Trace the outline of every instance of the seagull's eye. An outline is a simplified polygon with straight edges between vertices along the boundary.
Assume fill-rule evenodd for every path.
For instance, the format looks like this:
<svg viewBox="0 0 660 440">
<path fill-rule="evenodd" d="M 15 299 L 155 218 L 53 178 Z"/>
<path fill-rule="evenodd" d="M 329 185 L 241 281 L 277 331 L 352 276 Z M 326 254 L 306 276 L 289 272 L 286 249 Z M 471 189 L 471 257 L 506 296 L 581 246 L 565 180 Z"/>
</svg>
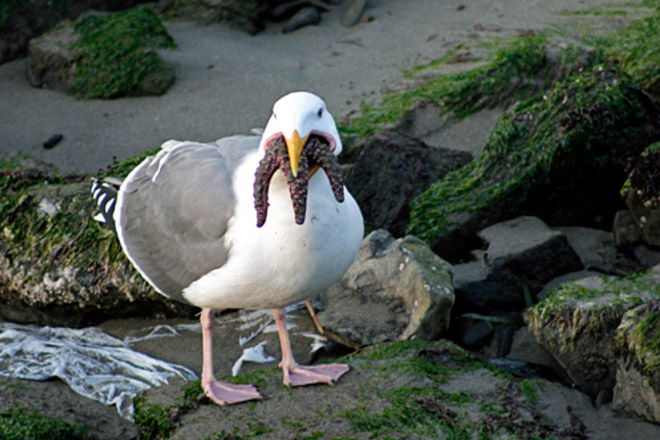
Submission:
<svg viewBox="0 0 660 440">
<path fill-rule="evenodd" d="M 322 107 L 320 108 L 319 109 L 317 113 L 319 118 L 321 118 L 323 114 L 323 109 Z"/>
<path fill-rule="evenodd" d="M 274 119 L 278 119 L 277 118 L 276 112 L 275 114 L 274 111 L 272 115 Z"/>
</svg>

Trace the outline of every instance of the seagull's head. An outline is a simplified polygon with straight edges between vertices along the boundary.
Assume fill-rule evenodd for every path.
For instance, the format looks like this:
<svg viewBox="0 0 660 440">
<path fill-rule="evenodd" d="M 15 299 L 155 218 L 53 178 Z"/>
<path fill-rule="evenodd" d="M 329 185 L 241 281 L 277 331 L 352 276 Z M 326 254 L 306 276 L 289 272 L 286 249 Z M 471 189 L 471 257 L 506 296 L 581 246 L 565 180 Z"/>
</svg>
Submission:
<svg viewBox="0 0 660 440">
<path fill-rule="evenodd" d="M 337 201 L 341 203 L 344 199 L 344 188 L 341 169 L 336 158 L 343 148 L 336 125 L 323 100 L 313 94 L 306 92 L 295 92 L 282 97 L 275 103 L 272 114 L 267 124 L 259 146 L 261 158 L 255 174 L 254 195 L 257 218 L 257 226 L 261 227 L 265 223 L 268 207 L 268 192 L 271 179 L 276 171 L 280 168 L 286 180 L 293 205 L 296 224 L 303 224 L 305 217 L 308 187 L 308 182 L 319 169 L 323 169 L 329 181 L 329 188 Z"/>
<path fill-rule="evenodd" d="M 309 139 L 315 136 L 326 142 L 336 157 L 342 150 L 342 143 L 334 120 L 322 99 L 312 93 L 301 91 L 286 94 L 274 104 L 272 114 L 266 126 L 259 148 L 264 153 L 272 142 L 283 137 L 286 144 L 291 164 L 292 174 L 297 175 L 299 161 L 303 151 Z"/>
</svg>

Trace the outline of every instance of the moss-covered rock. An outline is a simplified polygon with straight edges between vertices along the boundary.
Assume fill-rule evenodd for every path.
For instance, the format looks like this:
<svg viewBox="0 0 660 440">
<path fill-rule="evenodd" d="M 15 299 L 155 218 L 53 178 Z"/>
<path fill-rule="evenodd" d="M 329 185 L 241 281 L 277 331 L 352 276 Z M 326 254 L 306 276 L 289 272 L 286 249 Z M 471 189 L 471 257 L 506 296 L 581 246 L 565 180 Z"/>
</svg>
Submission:
<svg viewBox="0 0 660 440">
<path fill-rule="evenodd" d="M 57 325 L 81 326 L 96 323 L 109 318 L 122 316 L 191 313 L 192 308 L 166 300 L 155 292 L 139 275 L 125 257 L 116 238 L 109 229 L 93 220 L 96 208 L 89 192 L 92 183 L 84 176 L 64 175 L 36 168 L 22 168 L 19 159 L 13 161 L 3 160 L 0 164 L 7 168 L 0 170 L 0 305 L 0 316 L 13 321 Z"/>
<path fill-rule="evenodd" d="M 445 341 L 402 341 L 369 347 L 346 359 L 352 370 L 341 379 L 336 387 L 318 386 L 289 389 L 282 386 L 280 369 L 260 370 L 232 379 L 237 382 L 256 384 L 265 399 L 244 404 L 219 407 L 205 399 L 198 382 L 183 384 L 179 383 L 143 392 L 136 401 L 136 419 L 144 438 L 197 439 L 210 438 L 257 439 L 375 439 L 442 438 L 466 439 L 553 438 L 585 438 L 585 427 L 571 423 L 558 423 L 543 412 L 549 407 L 541 402 L 544 389 L 550 382 L 518 379 L 477 359 L 452 343 Z"/>
<path fill-rule="evenodd" d="M 660 265 L 652 268 L 645 272 L 624 278 L 601 276 L 591 277 L 563 284 L 555 289 L 542 301 L 526 311 L 524 317 L 530 329 L 540 343 L 557 359 L 573 382 L 592 396 L 596 396 L 601 390 L 611 390 L 615 383 L 616 372 L 615 339 L 619 326 L 625 313 L 634 308 L 649 301 L 660 299 Z"/>
<path fill-rule="evenodd" d="M 596 44 L 603 49 L 609 57 L 619 63 L 620 67 L 649 92 L 660 97 L 660 6 L 656 0 L 651 0 L 646 2 L 648 6 L 654 8 L 653 12 L 648 16 L 634 21 L 623 28 L 609 35 L 597 39 Z"/>
<path fill-rule="evenodd" d="M 613 408 L 624 413 L 642 417 L 652 422 L 660 423 L 660 302 L 652 301 L 632 309 L 625 314 L 616 333 L 617 367 L 616 385 L 614 389 Z"/>
<path fill-rule="evenodd" d="M 628 76 L 613 69 L 600 67 L 571 77 L 559 83 L 546 95 L 538 95 L 520 104 L 500 118 L 482 154 L 468 165 L 445 176 L 413 201 L 408 232 L 428 241 L 439 255 L 451 260 L 456 249 L 476 231 L 496 222 L 522 215 L 537 215 L 550 224 L 592 224 L 595 217 L 602 216 L 609 223 L 620 203 L 619 189 L 625 178 L 622 162 L 627 157 L 638 154 L 647 146 L 660 138 L 660 109 L 639 86 L 632 82 Z"/>
<path fill-rule="evenodd" d="M 351 119 L 343 129 L 349 140 L 355 137 L 367 138 L 375 133 L 380 127 L 396 127 L 405 130 L 408 124 L 408 116 L 418 105 L 432 105 L 439 109 L 440 114 L 451 113 L 455 119 L 462 119 L 481 110 L 497 106 L 507 107 L 519 100 L 527 99 L 551 87 L 558 81 L 585 68 L 602 59 L 602 53 L 573 45 L 558 45 L 541 34 L 514 39 L 486 56 L 483 65 L 469 70 L 435 75 L 415 87 L 386 95 L 379 105 L 363 104 L 360 115 Z M 429 66 L 420 66 L 417 70 L 423 70 Z M 446 60 L 442 58 L 431 64 Z M 450 50 L 447 59 L 453 54 Z"/>
<path fill-rule="evenodd" d="M 28 50 L 28 77 L 32 85 L 40 87 L 63 88 L 84 99 L 100 98 L 107 99 L 125 96 L 159 95 L 164 93 L 176 79 L 173 67 L 161 59 L 154 49 L 176 47 L 172 38 L 168 33 L 153 10 L 147 7 L 137 7 L 126 11 L 112 14 L 91 15 L 74 23 L 67 21 L 61 23 L 48 33 L 31 41 Z"/>
</svg>

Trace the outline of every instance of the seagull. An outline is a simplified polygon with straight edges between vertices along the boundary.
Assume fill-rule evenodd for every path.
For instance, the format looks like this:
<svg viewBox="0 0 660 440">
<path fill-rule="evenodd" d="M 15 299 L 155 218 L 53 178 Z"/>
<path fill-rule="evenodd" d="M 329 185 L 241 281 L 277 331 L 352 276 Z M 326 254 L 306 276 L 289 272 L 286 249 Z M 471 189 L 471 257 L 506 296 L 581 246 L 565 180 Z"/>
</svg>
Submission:
<svg viewBox="0 0 660 440">
<path fill-rule="evenodd" d="M 283 381 L 288 387 L 321 383 L 333 384 L 350 369 L 347 364 L 298 365 L 294 359 L 285 320 L 285 306 L 310 299 L 341 278 L 355 258 L 364 234 L 363 219 L 357 203 L 344 186 L 336 157 L 342 152 L 342 143 L 334 120 L 322 99 L 312 93 L 300 91 L 285 95 L 274 104 L 272 113 L 261 136 L 232 136 L 209 143 L 170 140 L 164 143 L 158 153 L 145 159 L 122 181 L 107 179 L 94 181 L 92 191 L 103 220 L 115 231 L 125 254 L 144 279 L 163 295 L 201 308 L 203 355 L 201 385 L 206 395 L 217 404 L 222 405 L 262 398 L 255 386 L 231 384 L 215 379 L 212 361 L 212 331 L 216 309 L 272 309 L 281 344 Z"/>
</svg>

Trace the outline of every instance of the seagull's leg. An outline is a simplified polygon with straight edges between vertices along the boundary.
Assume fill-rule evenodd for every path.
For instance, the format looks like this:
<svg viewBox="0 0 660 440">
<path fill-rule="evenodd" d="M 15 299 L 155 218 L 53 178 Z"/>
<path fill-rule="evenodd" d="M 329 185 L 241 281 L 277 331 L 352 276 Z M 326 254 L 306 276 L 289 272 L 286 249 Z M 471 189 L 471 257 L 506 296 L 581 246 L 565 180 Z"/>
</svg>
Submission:
<svg viewBox="0 0 660 440">
<path fill-rule="evenodd" d="M 203 346 L 203 362 L 201 384 L 206 396 L 219 405 L 232 404 L 254 399 L 260 399 L 261 396 L 253 385 L 236 385 L 218 381 L 215 377 L 213 372 L 212 351 L 212 331 L 214 323 L 214 310 L 209 308 L 203 308 L 200 318 L 202 332 Z"/>
<path fill-rule="evenodd" d="M 282 360 L 279 366 L 283 369 L 284 377 L 283 383 L 288 386 L 296 386 L 320 383 L 332 384 L 350 369 L 348 365 L 344 364 L 324 364 L 313 366 L 300 366 L 294 360 L 285 321 L 285 311 L 282 309 L 273 309 L 274 317 L 277 324 L 280 339 L 282 355 Z"/>
</svg>

